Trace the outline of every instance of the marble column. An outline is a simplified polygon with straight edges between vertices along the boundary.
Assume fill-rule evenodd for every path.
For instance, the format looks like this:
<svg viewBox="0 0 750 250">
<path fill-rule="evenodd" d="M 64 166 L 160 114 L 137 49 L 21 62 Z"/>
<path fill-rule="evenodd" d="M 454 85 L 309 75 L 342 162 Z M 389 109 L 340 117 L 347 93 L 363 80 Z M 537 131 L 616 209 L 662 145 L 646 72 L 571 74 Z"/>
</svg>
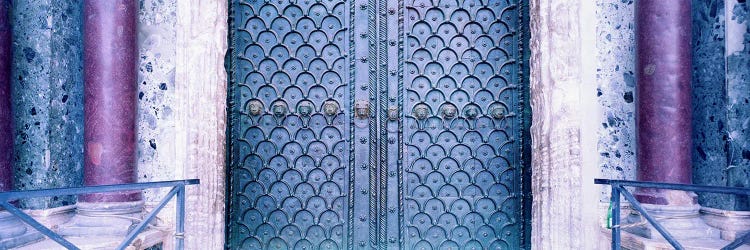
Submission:
<svg viewBox="0 0 750 250">
<path fill-rule="evenodd" d="M 748 24 L 750 2 L 734 0 L 709 1 L 694 0 L 694 7 L 704 5 L 703 10 L 694 11 L 694 21 L 704 27 L 694 27 L 694 34 L 703 34 L 694 38 L 696 50 L 699 54 L 694 55 L 695 75 L 705 77 L 707 87 L 718 89 L 719 93 L 712 95 L 708 92 L 694 91 L 694 96 L 701 98 L 694 101 L 694 109 L 719 104 L 716 112 L 693 118 L 697 129 L 702 117 L 704 124 L 720 123 L 717 129 L 707 135 L 695 130 L 694 136 L 699 154 L 694 154 L 694 163 L 721 157 L 723 161 L 718 164 L 695 165 L 693 181 L 697 184 L 739 187 L 750 187 L 750 127 L 747 122 L 750 112 L 750 31 Z M 703 207 L 701 211 L 708 225 L 721 229 L 721 238 L 731 240 L 750 232 L 750 200 L 745 195 L 723 195 L 701 193 L 698 200 Z M 714 137 L 714 150 L 706 146 L 709 136 Z M 700 52 L 706 48 L 706 44 L 714 44 L 710 54 Z M 701 81 L 694 81 L 694 85 L 701 84 Z"/>
<path fill-rule="evenodd" d="M 0 0 L 0 191 L 8 191 L 13 189 L 13 168 L 12 164 L 13 148 L 13 116 L 11 106 L 11 67 L 13 58 L 11 53 L 12 35 L 9 13 L 9 2 Z M 42 235 L 27 229 L 23 222 L 6 211 L 2 210 L 0 213 L 0 249 L 7 249 L 26 244 L 26 243 L 40 239 Z"/>
<path fill-rule="evenodd" d="M 638 0 L 636 4 L 636 37 L 637 99 L 636 104 L 638 180 L 643 181 L 678 183 L 691 183 L 692 172 L 691 157 L 692 140 L 691 135 L 692 128 L 691 87 L 692 64 L 691 59 L 691 37 L 692 27 L 691 2 L 684 0 Z M 694 195 L 688 193 L 656 190 L 642 189 L 635 194 L 642 203 L 661 205 L 688 205 L 695 204 Z"/>
<path fill-rule="evenodd" d="M 692 180 L 692 72 L 692 4 L 690 0 L 638 0 L 636 4 L 636 79 L 637 173 L 638 180 L 643 181 L 690 184 Z M 694 193 L 674 190 L 638 189 L 634 194 L 651 216 L 673 218 L 660 222 L 676 239 L 718 239 L 720 232 L 708 226 L 699 216 L 700 207 Z M 658 239 L 663 238 L 654 228 L 647 224 L 642 226 L 632 227 L 625 230 L 647 238 Z M 629 223 L 635 223 L 645 220 L 638 215 L 631 213 L 627 219 Z"/>
<path fill-rule="evenodd" d="M 83 169 L 83 99 L 82 34 L 83 10 L 82 0 L 51 1 L 45 0 L 27 0 L 23 1 L 12 1 L 11 14 L 13 50 L 12 78 L 11 82 L 14 123 L 14 185 L 16 189 L 25 190 L 81 186 Z M 20 200 L 19 204 L 22 208 L 39 210 L 73 205 L 76 201 L 75 196 L 55 196 Z"/>
<path fill-rule="evenodd" d="M 0 1 L 0 191 L 7 191 L 12 189 L 12 181 L 13 177 L 12 160 L 13 143 L 12 128 L 11 93 L 11 66 L 12 62 L 11 47 L 11 32 L 7 6 L 7 2 Z"/>
<path fill-rule="evenodd" d="M 728 71 L 725 60 L 725 43 L 732 37 L 729 32 L 725 33 L 725 25 L 730 22 L 725 16 L 725 1 L 714 1 L 692 0 L 693 6 L 693 81 L 693 158 L 693 183 L 705 185 L 728 185 L 728 177 L 727 164 L 728 160 L 726 132 L 731 123 L 727 118 L 728 100 L 728 84 L 725 84 Z M 734 197 L 723 194 L 700 193 L 698 201 L 701 205 L 717 208 L 729 208 L 733 206 Z M 746 95 L 750 94 L 738 92 L 734 95 Z M 738 0 L 726 0 L 735 2 Z"/>
<path fill-rule="evenodd" d="M 85 168 L 84 185 L 100 185 L 131 183 L 136 181 L 136 153 L 137 77 L 138 48 L 137 43 L 137 21 L 138 1 L 126 0 L 87 0 L 85 4 L 84 62 L 85 66 Z M 141 199 L 141 191 L 129 191 L 127 192 L 85 195 L 80 198 L 85 202 L 133 202 Z"/>
<path fill-rule="evenodd" d="M 202 184 L 198 187 L 187 187 L 186 205 L 188 209 L 185 222 L 186 234 L 184 243 L 194 249 L 223 249 L 226 224 L 225 216 L 226 162 L 225 158 L 227 113 L 227 76 L 224 64 L 224 58 L 229 44 L 227 39 L 229 11 L 229 1 L 191 1 L 177 0 L 176 19 L 175 100 L 174 108 L 176 129 L 173 143 L 177 148 L 173 163 L 175 179 L 200 178 Z"/>
<path fill-rule="evenodd" d="M 750 82 L 750 14 L 750 2 L 733 0 L 726 0 L 726 43 L 725 50 L 726 72 L 726 91 L 727 119 L 726 134 L 728 138 L 726 144 L 728 165 L 725 172 L 727 176 L 725 185 L 737 187 L 750 187 L 750 125 L 748 125 L 748 117 L 750 117 Z M 750 199 L 746 196 L 735 196 L 725 209 L 750 211 Z M 714 199 L 712 203 L 716 203 L 722 200 Z"/>
<path fill-rule="evenodd" d="M 84 184 L 88 186 L 132 183 L 136 181 L 136 157 L 137 78 L 138 47 L 137 42 L 137 23 L 138 1 L 126 0 L 84 0 L 84 47 L 85 117 L 84 122 L 85 130 L 84 143 L 85 153 Z M 58 230 L 61 235 L 90 237 L 124 235 L 130 231 L 132 225 L 138 221 L 128 218 L 138 218 L 143 208 L 142 192 L 138 190 L 109 193 L 88 194 L 79 196 L 76 216 Z"/>
</svg>

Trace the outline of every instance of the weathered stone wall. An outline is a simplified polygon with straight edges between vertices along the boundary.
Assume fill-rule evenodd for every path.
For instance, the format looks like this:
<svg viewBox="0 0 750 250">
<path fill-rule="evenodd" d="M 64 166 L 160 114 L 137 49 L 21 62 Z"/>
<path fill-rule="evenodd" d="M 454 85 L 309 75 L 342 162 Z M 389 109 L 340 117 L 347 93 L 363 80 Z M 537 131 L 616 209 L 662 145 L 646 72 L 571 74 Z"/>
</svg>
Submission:
<svg viewBox="0 0 750 250">
<path fill-rule="evenodd" d="M 697 184 L 745 187 L 750 186 L 750 142 L 748 138 L 750 131 L 750 68 L 750 37 L 747 24 L 748 3 L 735 0 L 713 1 L 693 0 L 693 15 L 694 25 L 693 30 L 694 62 L 693 81 L 694 139 L 693 162 L 694 166 L 693 181 Z M 699 194 L 699 202 L 705 206 L 729 210 L 750 210 L 750 205 L 746 197 L 711 194 Z"/>
</svg>

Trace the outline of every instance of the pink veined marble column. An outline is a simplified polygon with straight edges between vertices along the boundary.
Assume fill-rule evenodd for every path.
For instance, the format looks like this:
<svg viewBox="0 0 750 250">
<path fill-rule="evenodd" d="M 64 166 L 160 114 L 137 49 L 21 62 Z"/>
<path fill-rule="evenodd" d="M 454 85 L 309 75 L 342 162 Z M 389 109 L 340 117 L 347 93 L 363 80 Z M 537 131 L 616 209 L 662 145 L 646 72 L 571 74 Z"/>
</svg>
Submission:
<svg viewBox="0 0 750 250">
<path fill-rule="evenodd" d="M 12 163 L 13 141 L 12 115 L 11 108 L 11 64 L 13 58 L 11 52 L 11 30 L 7 2 L 0 0 L 0 191 L 7 191 L 12 189 L 13 171 Z"/>
<path fill-rule="evenodd" d="M 637 0 L 636 8 L 637 98 L 636 105 L 638 180 L 645 181 L 692 184 L 692 172 L 691 157 L 692 137 L 691 76 L 692 72 L 691 51 L 692 30 L 691 0 Z M 637 199 L 643 203 L 659 205 L 675 204 L 682 205 L 695 204 L 692 196 L 684 192 L 680 195 L 667 191 L 648 189 L 641 189 L 636 192 Z"/>
<path fill-rule="evenodd" d="M 85 85 L 85 167 L 84 185 L 101 185 L 131 183 L 136 181 L 136 128 L 137 96 L 137 58 L 138 54 L 137 37 L 137 21 L 138 1 L 130 0 L 86 0 L 84 4 L 84 63 Z M 85 195 L 80 197 L 83 202 L 127 202 L 141 200 L 141 191 Z"/>
</svg>

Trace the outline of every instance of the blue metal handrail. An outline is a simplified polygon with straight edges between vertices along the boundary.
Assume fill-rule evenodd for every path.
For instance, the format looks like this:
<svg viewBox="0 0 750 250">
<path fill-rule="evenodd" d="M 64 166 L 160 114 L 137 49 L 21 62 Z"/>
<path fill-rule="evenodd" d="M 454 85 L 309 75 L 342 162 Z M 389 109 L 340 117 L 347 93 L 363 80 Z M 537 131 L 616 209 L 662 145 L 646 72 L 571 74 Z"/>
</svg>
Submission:
<svg viewBox="0 0 750 250">
<path fill-rule="evenodd" d="M 196 179 L 154 182 L 108 185 L 49 189 L 20 191 L 0 192 L 0 206 L 32 227 L 52 240 L 69 249 L 73 249 L 78 250 L 79 248 L 16 207 L 10 203 L 18 199 L 38 197 L 43 197 L 65 195 L 75 195 L 95 193 L 101 193 L 150 189 L 156 188 L 173 187 L 170 191 L 150 213 L 132 230 L 128 234 L 125 239 L 117 248 L 121 250 L 126 248 L 148 225 L 173 197 L 177 196 L 175 243 L 176 249 L 184 249 L 184 227 L 185 205 L 185 186 L 200 184 L 200 180 Z"/>
<path fill-rule="evenodd" d="M 620 204 L 620 195 L 630 202 L 631 206 L 641 214 L 675 249 L 681 250 L 685 248 L 660 224 L 650 215 L 646 211 L 629 191 L 624 187 L 632 187 L 647 188 L 664 189 L 688 191 L 699 192 L 704 192 L 741 195 L 750 195 L 750 188 L 730 187 L 699 185 L 681 184 L 650 182 L 602 179 L 595 179 L 595 184 L 610 185 L 612 189 L 611 199 L 612 207 L 612 224 L 611 228 L 612 234 L 612 249 L 617 250 L 621 249 Z M 736 239 L 722 249 L 735 249 L 744 244 L 750 240 L 750 232 Z"/>
</svg>

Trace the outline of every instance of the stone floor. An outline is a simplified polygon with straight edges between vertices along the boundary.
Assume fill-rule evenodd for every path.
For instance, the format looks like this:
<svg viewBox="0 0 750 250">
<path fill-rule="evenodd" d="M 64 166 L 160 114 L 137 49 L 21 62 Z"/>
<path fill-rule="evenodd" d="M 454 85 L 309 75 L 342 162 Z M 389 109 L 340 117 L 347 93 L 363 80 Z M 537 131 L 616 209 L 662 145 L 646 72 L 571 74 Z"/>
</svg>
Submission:
<svg viewBox="0 0 750 250">
<path fill-rule="evenodd" d="M 623 249 L 638 250 L 670 250 L 674 249 L 668 242 L 664 241 L 654 240 L 642 237 L 623 231 L 621 232 L 621 245 Z M 702 239 L 700 240 L 684 240 L 679 242 L 687 250 L 699 250 L 720 249 L 730 243 L 729 241 L 718 239 Z M 611 231 L 608 229 L 602 228 L 601 233 L 605 236 L 602 238 L 607 240 L 600 243 L 600 249 L 609 249 L 611 242 Z M 750 250 L 750 245 L 746 245 L 736 248 L 740 250 Z"/>
<path fill-rule="evenodd" d="M 88 250 L 109 250 L 114 249 L 122 242 L 124 237 L 98 237 L 94 238 L 88 237 L 66 237 L 66 239 L 81 249 Z M 170 236 L 171 232 L 160 231 L 151 229 L 152 230 L 147 230 L 140 234 L 126 250 L 160 249 L 161 242 L 168 243 L 172 242 L 166 242 L 167 239 L 171 240 Z M 47 250 L 66 250 L 66 248 L 51 240 L 47 239 L 42 241 L 31 244 L 15 249 L 22 250 L 38 250 L 42 249 Z"/>
</svg>

